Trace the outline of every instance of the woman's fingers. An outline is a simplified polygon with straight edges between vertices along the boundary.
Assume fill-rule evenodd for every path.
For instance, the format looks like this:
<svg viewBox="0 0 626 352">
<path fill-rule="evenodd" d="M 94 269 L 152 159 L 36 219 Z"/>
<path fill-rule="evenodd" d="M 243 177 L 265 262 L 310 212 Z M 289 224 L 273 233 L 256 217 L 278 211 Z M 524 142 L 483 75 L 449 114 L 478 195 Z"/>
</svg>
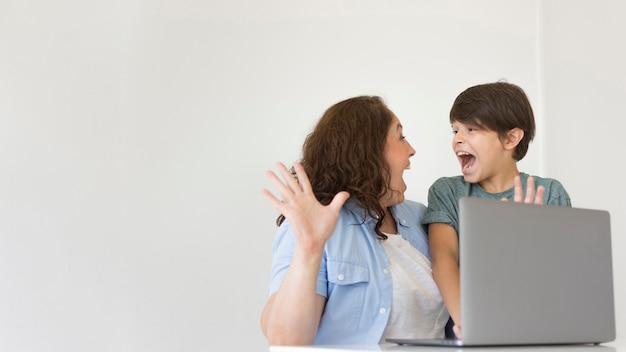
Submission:
<svg viewBox="0 0 626 352">
<path fill-rule="evenodd" d="M 287 200 L 292 198 L 293 192 L 290 186 L 284 181 L 277 176 L 275 172 L 269 170 L 265 173 L 279 193 L 282 200 Z"/>
<path fill-rule="evenodd" d="M 312 190 L 308 176 L 305 171 L 304 168 L 300 162 L 295 162 L 293 166 L 293 168 L 296 174 L 295 177 L 298 184 L 302 191 L 306 193 L 312 192 Z"/>
<path fill-rule="evenodd" d="M 282 163 L 278 162 L 276 165 L 279 171 L 283 178 L 285 185 L 290 189 L 291 193 L 299 193 L 301 190 L 298 180 L 292 172 Z M 286 200 L 288 199 L 283 199 Z"/>
<path fill-rule="evenodd" d="M 288 210 L 287 206 L 295 201 L 300 202 L 310 197 L 314 197 L 308 177 L 301 163 L 295 162 L 292 170 L 288 169 L 283 163 L 277 161 L 276 166 L 277 170 L 276 172 L 269 170 L 265 173 L 275 187 L 278 194 L 274 195 L 271 191 L 265 189 L 261 192 L 270 202 L 274 207 L 283 213 Z"/>
</svg>

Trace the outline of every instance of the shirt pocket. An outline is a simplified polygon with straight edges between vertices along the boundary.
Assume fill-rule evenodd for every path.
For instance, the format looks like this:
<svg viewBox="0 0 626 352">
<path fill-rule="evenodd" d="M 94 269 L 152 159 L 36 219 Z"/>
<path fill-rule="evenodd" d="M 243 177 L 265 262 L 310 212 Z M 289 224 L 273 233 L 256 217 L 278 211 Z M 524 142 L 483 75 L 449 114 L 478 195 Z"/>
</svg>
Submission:
<svg viewBox="0 0 626 352">
<path fill-rule="evenodd" d="M 339 321 L 344 322 L 336 327 L 344 332 L 354 332 L 360 324 L 363 314 L 363 309 L 366 308 L 366 301 L 371 294 L 370 275 L 370 269 L 366 266 L 347 262 L 337 261 L 329 261 L 327 264 L 328 286 L 329 294 L 323 319 L 328 319 L 336 322 Z"/>
<path fill-rule="evenodd" d="M 369 282 L 370 276 L 369 267 L 347 262 L 330 260 L 327 262 L 328 268 L 328 281 L 333 284 L 338 285 L 350 285 L 365 282 Z"/>
</svg>

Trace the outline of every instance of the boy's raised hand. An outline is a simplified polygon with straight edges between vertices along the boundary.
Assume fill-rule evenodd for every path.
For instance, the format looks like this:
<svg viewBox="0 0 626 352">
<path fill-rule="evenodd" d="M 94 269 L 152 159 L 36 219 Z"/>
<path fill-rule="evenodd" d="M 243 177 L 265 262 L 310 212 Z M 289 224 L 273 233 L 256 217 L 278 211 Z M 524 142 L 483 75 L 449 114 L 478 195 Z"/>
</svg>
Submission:
<svg viewBox="0 0 626 352">
<path fill-rule="evenodd" d="M 525 197 L 524 194 L 521 179 L 518 174 L 514 179 L 514 202 L 532 203 L 542 205 L 543 201 L 545 190 L 544 186 L 540 186 L 535 189 L 535 185 L 533 176 L 529 176 L 527 182 L 526 193 Z M 503 197 L 502 201 L 507 201 L 509 200 Z"/>
</svg>

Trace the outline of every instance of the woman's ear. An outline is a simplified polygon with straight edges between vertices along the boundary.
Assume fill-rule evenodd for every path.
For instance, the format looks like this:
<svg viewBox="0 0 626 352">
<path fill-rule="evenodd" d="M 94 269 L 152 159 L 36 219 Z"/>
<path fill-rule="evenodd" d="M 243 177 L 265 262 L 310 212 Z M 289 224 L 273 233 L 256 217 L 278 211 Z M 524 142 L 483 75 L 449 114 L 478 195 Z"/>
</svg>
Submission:
<svg viewBox="0 0 626 352">
<path fill-rule="evenodd" d="M 522 129 L 518 128 L 513 128 L 506 133 L 506 137 L 503 144 L 506 149 L 512 149 L 516 148 L 519 143 L 523 138 L 524 136 L 524 132 Z"/>
</svg>

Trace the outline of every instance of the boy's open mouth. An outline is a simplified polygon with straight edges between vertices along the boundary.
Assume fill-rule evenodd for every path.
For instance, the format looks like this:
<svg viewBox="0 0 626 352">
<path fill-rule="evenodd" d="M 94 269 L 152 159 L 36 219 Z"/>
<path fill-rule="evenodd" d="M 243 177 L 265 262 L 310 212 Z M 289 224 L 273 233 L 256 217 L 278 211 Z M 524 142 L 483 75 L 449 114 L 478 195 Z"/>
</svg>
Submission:
<svg viewBox="0 0 626 352">
<path fill-rule="evenodd" d="M 457 152 L 457 156 L 461 164 L 463 172 L 468 171 L 471 169 L 474 164 L 476 160 L 475 156 L 466 152 Z"/>
</svg>

